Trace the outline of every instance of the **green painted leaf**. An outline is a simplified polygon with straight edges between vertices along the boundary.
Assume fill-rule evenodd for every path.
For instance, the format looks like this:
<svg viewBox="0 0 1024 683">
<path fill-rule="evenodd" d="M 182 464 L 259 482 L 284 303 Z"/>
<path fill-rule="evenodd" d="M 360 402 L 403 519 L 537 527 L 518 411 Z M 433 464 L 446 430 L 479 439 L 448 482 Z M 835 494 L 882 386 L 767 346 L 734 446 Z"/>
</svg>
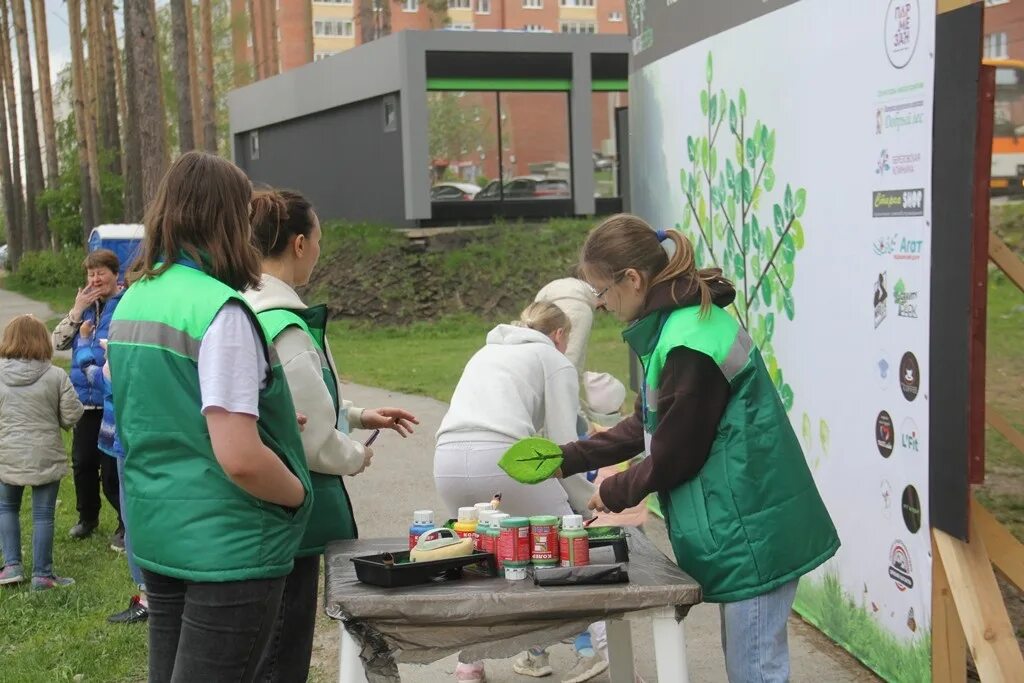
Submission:
<svg viewBox="0 0 1024 683">
<path fill-rule="evenodd" d="M 796 250 L 794 241 L 791 235 L 786 235 L 782 240 L 782 245 L 779 253 L 783 258 L 783 262 L 791 263 L 795 260 Z"/>
<path fill-rule="evenodd" d="M 751 265 L 753 273 L 760 275 L 761 270 L 761 258 L 759 253 L 755 253 L 751 260 Z M 754 234 L 757 235 L 756 231 Z"/>
<path fill-rule="evenodd" d="M 713 177 L 717 176 L 717 171 L 718 161 L 717 150 L 713 148 L 710 151 L 710 175 Z"/>
<path fill-rule="evenodd" d="M 802 216 L 806 207 L 806 191 L 803 187 L 796 191 L 794 199 L 794 212 L 797 217 Z"/>
<path fill-rule="evenodd" d="M 772 339 L 774 335 L 775 329 L 775 317 L 773 313 L 769 313 L 764 317 L 765 333 L 766 339 Z"/>
<path fill-rule="evenodd" d="M 738 292 L 735 300 L 734 301 L 734 309 L 738 314 L 740 321 L 742 322 L 745 316 L 747 309 L 746 299 L 741 292 Z"/>
<path fill-rule="evenodd" d="M 734 196 L 729 196 L 729 197 L 726 203 L 726 210 L 731 220 L 735 220 L 737 207 L 736 201 Z"/>
<path fill-rule="evenodd" d="M 812 438 L 812 430 L 811 421 L 809 415 L 805 412 L 802 417 L 802 436 L 804 443 L 806 449 L 810 449 L 813 445 Z"/>
<path fill-rule="evenodd" d="M 790 185 L 788 183 L 785 188 L 784 201 L 785 216 L 793 216 L 793 210 L 794 202 L 793 193 Z"/>
<path fill-rule="evenodd" d="M 787 288 L 792 287 L 795 280 L 795 266 L 791 263 L 786 263 L 778 268 L 783 284 Z"/>
<path fill-rule="evenodd" d="M 750 250 L 751 232 L 751 226 L 750 222 L 744 222 L 742 229 L 742 239 L 741 239 L 744 252 Z"/>
<path fill-rule="evenodd" d="M 721 216 L 716 214 L 714 218 L 714 228 L 716 237 L 721 238 L 725 236 L 726 225 L 724 220 Z"/>
<path fill-rule="evenodd" d="M 736 175 L 736 171 L 731 159 L 726 159 L 725 166 L 725 179 L 727 184 L 732 187 L 735 180 Z"/>
<path fill-rule="evenodd" d="M 773 211 L 774 227 L 777 234 L 781 236 L 784 232 L 785 228 L 784 223 L 783 208 L 778 204 L 774 204 Z"/>
<path fill-rule="evenodd" d="M 747 114 L 747 97 L 744 89 L 740 88 L 738 97 L 739 101 L 739 115 L 744 118 Z"/>
<path fill-rule="evenodd" d="M 700 195 L 699 201 L 697 209 L 699 218 L 701 223 L 707 223 L 707 204 L 705 199 L 703 195 Z"/>
<path fill-rule="evenodd" d="M 773 163 L 775 153 L 776 145 L 775 146 L 776 136 L 774 129 L 768 137 L 766 148 L 765 161 L 769 164 Z"/>
<path fill-rule="evenodd" d="M 789 320 L 793 320 L 795 316 L 795 302 L 792 293 L 789 289 L 785 289 L 782 296 L 783 307 L 786 315 Z"/>
<path fill-rule="evenodd" d="M 700 104 L 702 115 L 707 116 L 709 111 L 709 99 L 707 91 L 702 90 L 700 94 Z"/>
<path fill-rule="evenodd" d="M 750 172 L 747 168 L 744 168 L 741 173 L 741 188 L 743 199 L 749 201 L 752 194 L 752 180 Z"/>
<path fill-rule="evenodd" d="M 742 167 L 744 163 L 743 146 L 741 142 L 737 139 L 735 146 L 735 156 L 738 166 Z"/>
<path fill-rule="evenodd" d="M 709 146 L 708 139 L 704 137 L 700 139 L 700 154 L 701 162 L 705 167 L 709 159 Z"/>
<path fill-rule="evenodd" d="M 766 277 L 762 282 L 760 291 L 762 300 L 766 306 L 771 306 L 772 302 L 772 281 Z"/>
<path fill-rule="evenodd" d="M 766 191 L 771 192 L 775 185 L 776 180 L 776 176 L 774 170 L 770 167 L 766 167 L 763 176 L 763 183 Z"/>
<path fill-rule="evenodd" d="M 738 129 L 738 117 L 737 108 L 735 102 L 730 102 L 729 109 L 729 123 L 730 129 L 733 134 L 737 133 Z"/>
<path fill-rule="evenodd" d="M 804 247 L 805 241 L 804 231 L 802 226 L 802 222 L 798 220 L 794 220 L 790 228 L 790 234 L 793 238 L 796 250 L 800 250 Z"/>
<path fill-rule="evenodd" d="M 773 231 L 769 228 L 765 228 L 763 232 L 763 237 L 761 246 L 763 258 L 767 263 L 772 257 L 772 253 L 775 245 Z"/>
<path fill-rule="evenodd" d="M 819 439 L 823 450 L 827 457 L 830 443 L 830 430 L 827 422 L 823 419 L 821 419 L 819 425 Z"/>
<path fill-rule="evenodd" d="M 717 122 L 718 118 L 718 101 L 719 103 L 718 95 L 711 95 L 709 102 L 709 112 L 708 114 L 710 122 L 713 126 Z"/>
<path fill-rule="evenodd" d="M 690 163 L 695 162 L 696 158 L 696 144 L 694 138 L 691 136 L 687 136 L 687 152 Z"/>
<path fill-rule="evenodd" d="M 756 152 L 755 143 L 753 138 L 748 138 L 746 142 L 746 160 L 752 163 L 756 158 Z"/>
<path fill-rule="evenodd" d="M 682 232 L 689 233 L 691 225 L 692 217 L 692 213 L 687 209 L 684 213 L 681 229 Z"/>
<path fill-rule="evenodd" d="M 783 369 L 779 368 L 778 367 L 773 375 L 773 379 L 777 389 L 781 391 L 782 388 L 785 384 L 783 373 Z"/>
<path fill-rule="evenodd" d="M 713 79 L 713 62 L 712 55 L 709 51 L 707 58 L 706 67 L 706 81 L 710 84 Z"/>
<path fill-rule="evenodd" d="M 759 131 L 758 145 L 762 153 L 762 157 L 765 156 L 769 142 L 771 133 L 768 128 L 768 127 L 762 124 Z"/>
<path fill-rule="evenodd" d="M 760 248 L 761 234 L 759 222 L 756 214 L 751 216 L 749 223 L 752 243 L 755 248 Z M 759 272 L 759 268 L 755 266 L 754 270 Z"/>
<path fill-rule="evenodd" d="M 737 253 L 733 258 L 733 262 L 735 270 L 734 273 L 734 278 L 738 280 L 743 278 L 745 273 L 745 263 L 742 255 Z"/>
<path fill-rule="evenodd" d="M 684 194 L 686 193 L 688 185 L 687 181 L 688 175 L 687 171 L 684 169 L 680 169 L 680 185 Z"/>
<path fill-rule="evenodd" d="M 781 389 L 781 397 L 787 413 L 792 410 L 795 398 L 793 390 L 789 384 L 784 384 Z"/>
<path fill-rule="evenodd" d="M 703 238 L 699 238 L 696 251 L 695 252 L 695 262 L 698 268 L 704 268 L 705 253 L 704 248 L 705 244 Z"/>
<path fill-rule="evenodd" d="M 520 440 L 511 446 L 500 459 L 498 465 L 502 470 L 516 481 L 526 484 L 535 484 L 549 479 L 561 466 L 563 459 L 561 450 L 558 445 L 546 439 L 538 437 L 531 437 Z"/>
</svg>

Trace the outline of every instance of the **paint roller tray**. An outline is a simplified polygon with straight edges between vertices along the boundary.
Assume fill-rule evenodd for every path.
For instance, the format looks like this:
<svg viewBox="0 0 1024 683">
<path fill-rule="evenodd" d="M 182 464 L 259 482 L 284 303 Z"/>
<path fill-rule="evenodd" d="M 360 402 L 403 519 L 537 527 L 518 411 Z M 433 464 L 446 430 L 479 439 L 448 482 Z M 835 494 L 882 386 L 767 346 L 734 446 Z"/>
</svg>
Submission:
<svg viewBox="0 0 1024 683">
<path fill-rule="evenodd" d="M 387 588 L 403 587 L 462 578 L 464 568 L 474 565 L 470 571 L 486 576 L 493 577 L 497 575 L 495 556 L 490 553 L 475 552 L 469 555 L 426 562 L 409 562 L 409 550 L 351 558 L 355 565 L 357 578 L 364 583 Z M 394 564 L 387 564 L 384 560 L 386 555 L 392 555 Z"/>
<path fill-rule="evenodd" d="M 627 535 L 626 530 L 620 527 L 591 527 L 587 529 L 588 535 L 588 544 L 591 549 L 610 546 L 614 549 L 616 562 L 629 562 L 629 557 Z"/>
</svg>

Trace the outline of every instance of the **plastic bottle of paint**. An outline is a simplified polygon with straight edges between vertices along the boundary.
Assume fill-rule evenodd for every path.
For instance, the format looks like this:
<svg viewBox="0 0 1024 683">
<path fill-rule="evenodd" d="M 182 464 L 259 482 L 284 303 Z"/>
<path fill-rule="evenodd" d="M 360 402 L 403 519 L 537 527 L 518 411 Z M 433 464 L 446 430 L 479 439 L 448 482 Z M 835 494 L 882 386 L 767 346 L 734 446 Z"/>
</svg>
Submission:
<svg viewBox="0 0 1024 683">
<path fill-rule="evenodd" d="M 560 544 L 560 563 L 562 567 L 585 566 L 589 564 L 589 543 L 588 534 L 583 525 L 582 515 L 564 515 L 562 522 L 562 529 L 559 534 Z"/>
<path fill-rule="evenodd" d="M 432 510 L 418 510 L 413 512 L 413 522 L 409 529 L 409 549 L 414 548 L 420 535 L 434 528 L 434 514 Z"/>
<path fill-rule="evenodd" d="M 493 510 L 488 516 L 485 524 L 478 526 L 478 531 L 480 547 L 481 552 L 490 553 L 497 557 L 498 551 L 498 543 L 500 536 L 500 521 L 510 516 Z"/>
<path fill-rule="evenodd" d="M 475 542 L 478 521 L 477 514 L 477 510 L 473 507 L 459 507 L 457 520 L 454 525 L 453 529 L 460 538 L 473 538 Z"/>
<path fill-rule="evenodd" d="M 560 543 L 557 516 L 542 516 L 530 517 L 531 557 L 532 563 L 537 566 L 558 566 L 559 559 Z"/>
<path fill-rule="evenodd" d="M 474 506 L 477 511 L 478 516 L 478 520 L 481 520 L 484 512 L 491 512 L 495 511 L 490 502 L 481 502 L 483 503 L 478 503 Z"/>
<path fill-rule="evenodd" d="M 527 567 L 530 563 L 530 523 L 527 517 L 507 517 L 500 520 L 500 532 L 497 557 L 499 569 L 506 567 Z"/>
<path fill-rule="evenodd" d="M 489 508 L 486 510 L 480 510 L 477 527 L 475 546 L 476 550 L 483 552 L 494 552 L 492 551 L 484 551 L 482 545 L 489 529 L 491 517 L 497 513 Z"/>
</svg>

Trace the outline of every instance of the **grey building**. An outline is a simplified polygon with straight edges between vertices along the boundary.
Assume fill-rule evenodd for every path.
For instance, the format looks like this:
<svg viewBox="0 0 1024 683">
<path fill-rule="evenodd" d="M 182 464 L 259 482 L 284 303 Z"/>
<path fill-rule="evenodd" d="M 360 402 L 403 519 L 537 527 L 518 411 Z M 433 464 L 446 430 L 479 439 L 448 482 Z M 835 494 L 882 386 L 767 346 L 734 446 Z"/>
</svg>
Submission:
<svg viewBox="0 0 1024 683">
<path fill-rule="evenodd" d="M 228 93 L 234 161 L 257 183 L 300 190 L 312 200 L 323 218 L 373 221 L 408 227 L 485 221 L 495 217 L 526 218 L 602 214 L 622 210 L 625 121 L 629 39 L 625 36 L 447 31 L 404 31 Z"/>
</svg>

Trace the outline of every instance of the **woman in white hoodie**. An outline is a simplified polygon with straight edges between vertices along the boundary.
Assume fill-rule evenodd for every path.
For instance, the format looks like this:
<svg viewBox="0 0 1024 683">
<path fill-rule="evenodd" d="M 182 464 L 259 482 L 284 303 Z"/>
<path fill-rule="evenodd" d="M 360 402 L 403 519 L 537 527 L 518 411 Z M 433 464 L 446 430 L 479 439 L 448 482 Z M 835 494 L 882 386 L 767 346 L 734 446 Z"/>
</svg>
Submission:
<svg viewBox="0 0 1024 683">
<path fill-rule="evenodd" d="M 260 287 L 244 294 L 272 342 L 283 368 L 296 411 L 307 417 L 302 440 L 314 487 L 313 512 L 292 571 L 287 578 L 273 637 L 257 679 L 261 681 L 305 681 L 308 675 L 315 620 L 320 561 L 324 546 L 329 541 L 357 537 L 357 531 L 351 504 L 341 476 L 359 474 L 370 464 L 373 450 L 349 437 L 349 429 L 392 428 L 404 437 L 418 421 L 412 414 L 397 408 L 360 409 L 341 399 L 338 376 L 326 338 L 327 311 L 325 306 L 306 307 L 293 288 L 307 284 L 320 254 L 321 227 L 312 206 L 300 194 L 288 191 L 258 191 L 251 200 L 251 217 L 256 243 L 263 257 Z"/>
</svg>

